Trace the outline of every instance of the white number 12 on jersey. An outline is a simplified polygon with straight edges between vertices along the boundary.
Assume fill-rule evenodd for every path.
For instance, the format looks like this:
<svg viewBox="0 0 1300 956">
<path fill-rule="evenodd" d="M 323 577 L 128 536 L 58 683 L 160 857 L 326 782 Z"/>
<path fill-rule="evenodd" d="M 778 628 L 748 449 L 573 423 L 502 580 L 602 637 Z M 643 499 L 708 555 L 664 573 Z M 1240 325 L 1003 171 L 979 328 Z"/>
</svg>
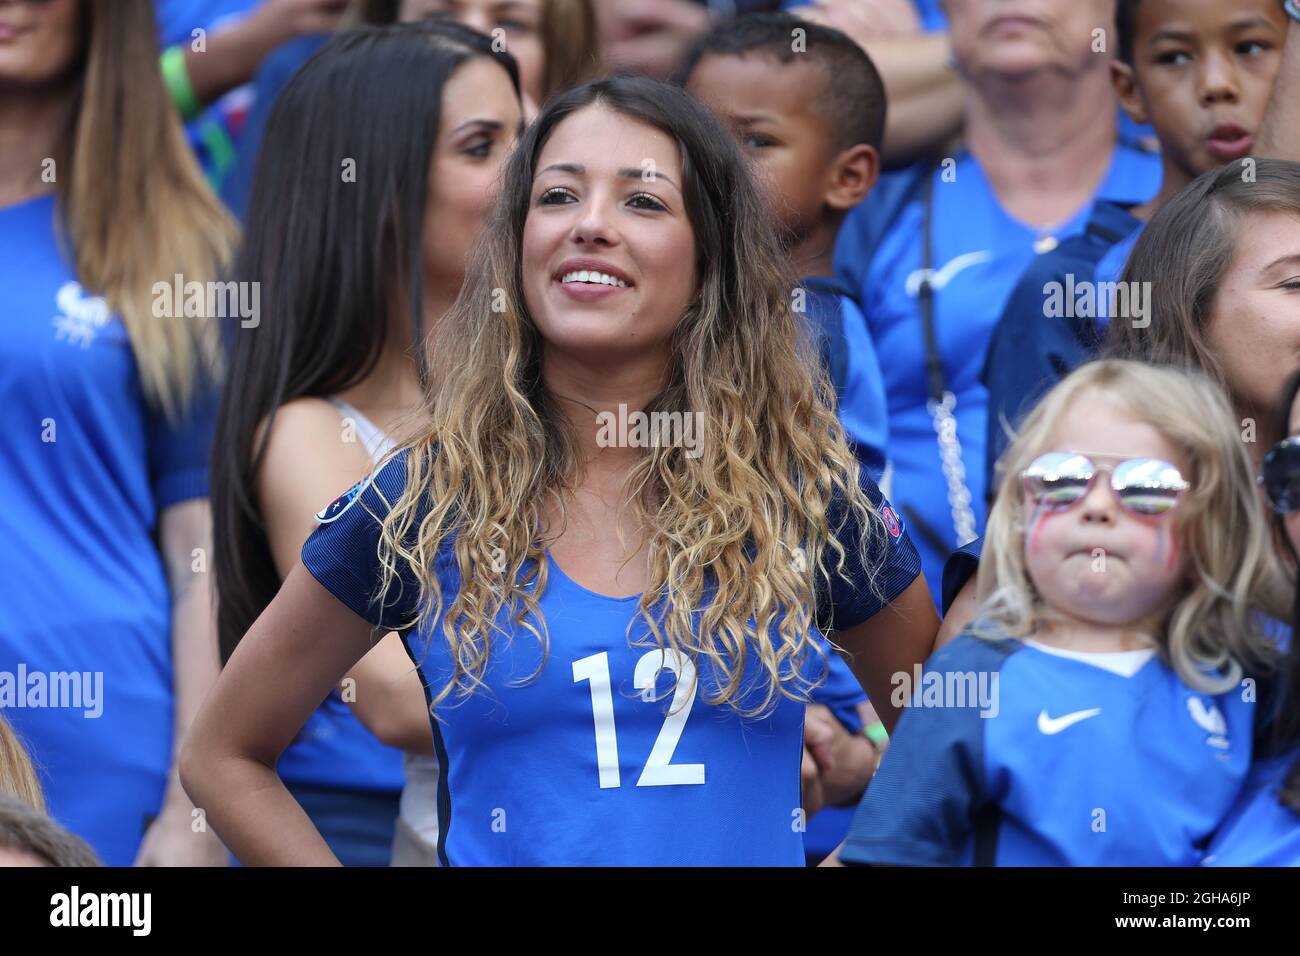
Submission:
<svg viewBox="0 0 1300 956">
<path fill-rule="evenodd" d="M 658 671 L 665 668 L 676 675 L 676 685 L 669 711 L 636 785 L 644 786 L 699 785 L 705 784 L 705 764 L 672 764 L 671 759 L 683 731 L 695 698 L 695 668 L 691 660 L 677 651 L 656 649 L 647 652 L 638 660 L 634 673 L 634 687 L 643 692 L 653 689 Z M 607 653 L 603 652 L 572 662 L 574 682 L 590 681 L 600 789 L 621 787 L 611 680 Z"/>
</svg>

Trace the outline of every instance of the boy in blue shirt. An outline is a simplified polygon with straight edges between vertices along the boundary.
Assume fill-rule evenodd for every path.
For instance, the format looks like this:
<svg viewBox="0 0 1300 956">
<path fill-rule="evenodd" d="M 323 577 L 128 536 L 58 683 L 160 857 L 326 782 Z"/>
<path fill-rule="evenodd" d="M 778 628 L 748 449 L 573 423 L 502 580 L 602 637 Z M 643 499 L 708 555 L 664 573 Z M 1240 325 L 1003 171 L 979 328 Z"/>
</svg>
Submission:
<svg viewBox="0 0 1300 956">
<path fill-rule="evenodd" d="M 877 482 L 884 476 L 887 424 L 883 377 L 855 291 L 834 276 L 833 255 L 837 234 L 849 210 L 866 198 L 878 176 L 886 106 L 883 83 L 867 55 L 844 33 L 784 14 L 755 14 L 721 28 L 704 38 L 688 56 L 679 75 L 680 82 L 725 121 L 755 163 L 781 225 L 801 281 L 793 296 L 794 309 L 805 312 L 818 335 L 823 358 L 838 395 L 840 418 L 861 463 Z"/>
<path fill-rule="evenodd" d="M 832 274 L 835 239 L 847 212 L 865 197 L 877 179 L 886 108 L 884 86 L 870 58 L 844 33 L 783 14 L 756 14 L 724 26 L 702 39 L 687 58 L 678 79 L 728 125 L 759 171 L 801 279 L 792 299 L 795 309 L 806 314 L 818 338 L 822 357 L 838 396 L 840 420 L 862 466 L 878 482 L 884 482 L 887 423 L 883 379 L 864 317 L 853 290 Z M 870 707 L 844 661 L 832 654 L 828 681 L 813 697 L 830 708 L 844 731 L 857 737 L 848 753 L 869 755 L 850 773 L 865 785 L 883 743 L 883 724 L 864 725 L 857 709 Z M 804 848 L 810 862 L 818 862 L 838 844 L 849 826 L 858 791 L 848 805 L 831 805 L 809 817 Z"/>
</svg>

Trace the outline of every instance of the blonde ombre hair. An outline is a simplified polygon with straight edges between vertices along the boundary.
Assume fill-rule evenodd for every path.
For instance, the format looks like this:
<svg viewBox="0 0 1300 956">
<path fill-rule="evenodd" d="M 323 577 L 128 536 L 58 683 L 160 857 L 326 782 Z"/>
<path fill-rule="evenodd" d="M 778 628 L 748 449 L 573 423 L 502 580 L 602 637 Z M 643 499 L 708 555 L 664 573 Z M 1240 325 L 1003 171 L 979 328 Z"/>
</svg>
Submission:
<svg viewBox="0 0 1300 956">
<path fill-rule="evenodd" d="M 0 794 L 14 796 L 35 809 L 44 812 L 46 807 L 42 790 L 28 754 L 2 713 L 0 713 Z"/>
<path fill-rule="evenodd" d="M 79 281 L 88 292 L 103 296 L 126 325 L 147 400 L 172 418 L 182 415 L 195 393 L 200 374 L 217 372 L 221 363 L 217 319 L 153 316 L 153 285 L 182 274 L 185 282 L 217 280 L 227 264 L 236 239 L 235 222 L 211 192 L 185 138 L 176 109 L 168 97 L 160 75 L 153 4 L 148 0 L 82 3 L 85 50 L 68 154 L 59 165 L 69 164 L 70 174 L 57 176 L 58 198 Z"/>
<path fill-rule="evenodd" d="M 1031 413 L 998 465 L 1000 489 L 989 516 L 977 581 L 980 610 L 973 632 L 983 637 L 1032 635 L 1053 612 L 1042 603 L 1027 572 L 1024 547 L 1029 509 L 1018 476 L 1043 452 L 1073 450 L 1051 446 L 1063 415 L 1090 397 L 1102 398 L 1158 431 L 1184 453 L 1191 474 L 1184 474 L 1191 486 L 1169 518 L 1189 560 L 1185 582 L 1154 639 L 1185 684 L 1205 693 L 1221 693 L 1240 682 L 1245 669 L 1274 664 L 1276 649 L 1262 631 L 1261 614 L 1285 621 L 1290 608 L 1287 582 L 1273 549 L 1263 505 L 1235 419 L 1223 391 L 1200 373 L 1118 359 L 1086 363 L 1058 384 Z"/>
<path fill-rule="evenodd" d="M 542 510 L 551 501 L 563 516 L 565 498 L 579 480 L 576 436 L 540 377 L 542 339 L 527 309 L 522 289 L 521 246 L 537 158 L 551 131 L 566 117 L 595 102 L 660 129 L 680 145 L 687 209 L 696 238 L 699 287 L 674 333 L 666 386 L 649 407 L 655 411 L 704 411 L 703 453 L 693 458 L 678 447 L 649 447 L 628 477 L 625 498 L 646 529 L 650 578 L 636 617 L 646 622 L 655 645 L 708 666 L 718 690 L 701 689 L 704 701 L 756 716 L 782 697 L 805 699 L 812 685 L 801 666 L 822 653 L 815 638 L 818 584 L 843 571 L 845 553 L 856 551 L 869 573 L 858 586 L 875 591 L 884 525 L 858 483 L 858 466 L 834 411 L 832 390 L 816 358 L 806 323 L 792 310 L 792 280 L 767 208 L 734 144 L 707 111 L 681 90 L 644 78 L 623 77 L 586 84 L 551 101 L 518 144 L 504 173 L 497 208 L 472 259 L 476 264 L 457 303 L 434 330 L 430 380 L 421 433 L 408 447 L 406 487 L 384 520 L 378 556 L 384 569 L 383 600 L 392 600 L 407 565 L 421 586 L 418 622 L 427 639 L 444 641 L 454 671 L 434 702 L 480 688 L 503 611 L 548 649 L 538 603 L 548 581 Z M 461 585 L 447 607 L 435 570 L 441 549 L 453 551 Z M 851 509 L 862 534 L 838 539 Z"/>
</svg>

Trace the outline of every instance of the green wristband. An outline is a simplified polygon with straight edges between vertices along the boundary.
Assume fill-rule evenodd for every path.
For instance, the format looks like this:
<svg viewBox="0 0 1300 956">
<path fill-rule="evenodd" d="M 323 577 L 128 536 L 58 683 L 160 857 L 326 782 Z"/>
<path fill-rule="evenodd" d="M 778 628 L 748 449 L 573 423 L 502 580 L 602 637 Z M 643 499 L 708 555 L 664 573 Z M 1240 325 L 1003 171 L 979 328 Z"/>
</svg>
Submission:
<svg viewBox="0 0 1300 956">
<path fill-rule="evenodd" d="M 160 64 L 163 81 L 168 93 L 186 121 L 191 120 L 201 112 L 201 106 L 196 96 L 187 70 L 183 45 L 174 45 L 163 52 L 160 59 Z"/>
<path fill-rule="evenodd" d="M 889 738 L 886 728 L 882 721 L 878 721 L 869 726 L 863 728 L 863 734 L 874 744 L 878 746 L 885 744 Z"/>
</svg>

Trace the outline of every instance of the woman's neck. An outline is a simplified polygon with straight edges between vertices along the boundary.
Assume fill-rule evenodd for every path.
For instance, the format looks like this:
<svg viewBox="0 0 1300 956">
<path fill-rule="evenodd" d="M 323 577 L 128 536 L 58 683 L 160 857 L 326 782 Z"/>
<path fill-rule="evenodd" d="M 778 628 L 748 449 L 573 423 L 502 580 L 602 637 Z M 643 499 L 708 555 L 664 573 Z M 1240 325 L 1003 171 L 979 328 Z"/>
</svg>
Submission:
<svg viewBox="0 0 1300 956">
<path fill-rule="evenodd" d="M 623 439 L 632 434 L 632 414 L 642 411 L 663 389 L 665 357 L 660 354 L 631 364 L 620 364 L 616 361 L 587 360 L 546 352 L 542 358 L 542 375 L 547 389 L 571 424 L 578 443 L 578 460 L 582 469 L 608 475 L 625 474 L 643 454 L 643 449 L 631 445 Z M 626 428 L 619 425 L 624 421 L 629 423 Z"/>
<path fill-rule="evenodd" d="M 967 99 L 967 143 L 1006 211 L 1015 218 L 1039 229 L 1062 225 L 1091 199 L 1111 164 L 1116 135 L 1113 91 L 1105 69 L 1092 68 L 1081 74 L 1038 74 L 1017 81 L 995 79 L 973 88 Z"/>
<path fill-rule="evenodd" d="M 67 142 L 75 99 L 74 89 L 69 83 L 32 90 L 0 92 L 0 209 L 52 191 L 59 177 L 70 175 L 70 171 L 57 168 L 56 162 L 67 154 Z"/>
</svg>

